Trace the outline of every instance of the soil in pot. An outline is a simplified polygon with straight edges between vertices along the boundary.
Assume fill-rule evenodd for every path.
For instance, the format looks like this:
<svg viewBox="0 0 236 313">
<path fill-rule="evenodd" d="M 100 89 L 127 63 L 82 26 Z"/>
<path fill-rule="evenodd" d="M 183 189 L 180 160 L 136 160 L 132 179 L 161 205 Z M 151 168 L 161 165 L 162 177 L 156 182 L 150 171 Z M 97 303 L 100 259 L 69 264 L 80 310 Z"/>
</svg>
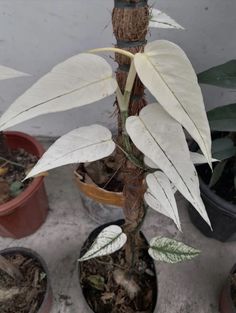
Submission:
<svg viewBox="0 0 236 313">
<path fill-rule="evenodd" d="M 82 177 L 82 181 L 88 183 L 95 183 L 99 187 L 104 189 L 108 191 L 117 192 L 122 192 L 123 190 L 122 174 L 120 170 L 122 165 L 117 163 L 113 155 L 98 161 L 86 164 L 82 164 L 81 163 L 76 172 Z"/>
<path fill-rule="evenodd" d="M 47 276 L 39 262 L 35 259 L 23 255 L 19 253 L 9 255 L 5 255 L 4 257 L 17 267 L 20 271 L 23 277 L 23 278 L 17 281 L 7 274 L 4 271 L 0 270 L 0 313 L 37 313 L 44 299 L 47 287 Z"/>
<path fill-rule="evenodd" d="M 23 149 L 16 149 L 12 150 L 9 159 L 4 159 L 0 157 L 0 205 L 9 201 L 13 199 L 19 195 L 19 194 L 25 190 L 32 180 L 32 179 L 22 182 L 26 175 L 30 170 L 36 163 L 38 159 L 37 157 L 27 152 Z"/>
<path fill-rule="evenodd" d="M 142 234 L 138 262 L 134 265 L 130 279 L 127 280 L 125 264 L 125 247 L 111 255 L 98 258 L 79 263 L 80 275 L 80 281 L 83 293 L 86 300 L 91 309 L 96 313 L 133 313 L 135 312 L 150 313 L 154 312 L 157 298 L 157 281 L 154 262 L 148 254 L 147 251 L 148 249 L 147 242 Z M 81 255 L 87 250 L 100 231 L 110 224 L 106 224 L 92 232 L 85 244 L 82 250 Z M 122 221 L 118 223 L 121 225 Z"/>
</svg>

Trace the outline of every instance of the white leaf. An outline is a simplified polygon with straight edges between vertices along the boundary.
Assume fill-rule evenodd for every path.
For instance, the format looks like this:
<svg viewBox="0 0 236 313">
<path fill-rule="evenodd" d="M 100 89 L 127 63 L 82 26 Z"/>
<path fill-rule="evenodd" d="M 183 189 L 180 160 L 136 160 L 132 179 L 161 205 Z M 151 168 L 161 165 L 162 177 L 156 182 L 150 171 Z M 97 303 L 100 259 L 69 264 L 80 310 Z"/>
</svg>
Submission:
<svg viewBox="0 0 236 313">
<path fill-rule="evenodd" d="M 160 203 L 161 209 L 157 210 L 159 212 L 172 219 L 175 223 L 179 230 L 181 231 L 181 227 L 180 222 L 177 206 L 170 182 L 166 175 L 163 172 L 159 171 L 154 172 L 156 173 L 149 174 L 147 175 L 146 180 L 148 188 L 148 191 L 154 199 Z M 145 196 L 146 203 L 152 207 L 152 204 L 150 200 L 149 202 L 150 197 L 151 196 Z M 156 206 L 152 208 L 156 210 L 157 206 Z"/>
<path fill-rule="evenodd" d="M 163 12 L 157 9 L 152 9 L 151 8 L 150 13 L 151 18 L 149 22 L 149 27 L 152 28 L 158 28 L 175 29 L 184 30 L 184 28 L 180 25 L 173 19 Z"/>
<path fill-rule="evenodd" d="M 127 240 L 127 236 L 123 232 L 120 226 L 112 225 L 103 229 L 87 252 L 78 260 L 81 261 L 85 261 L 93 258 L 111 254 L 123 247 Z"/>
<path fill-rule="evenodd" d="M 185 128 L 198 144 L 211 166 L 211 141 L 210 130 L 205 109 L 201 90 L 198 84 L 197 77 L 190 62 L 182 49 L 173 43 L 165 40 L 158 40 L 146 45 L 144 53 L 137 53 L 134 58 L 135 67 L 140 78 L 143 83 L 167 112 Z"/>
<path fill-rule="evenodd" d="M 196 152 L 190 152 L 190 157 L 194 165 L 195 164 L 203 164 L 207 163 L 207 161 L 204 155 L 201 154 Z M 212 162 L 218 162 L 219 160 L 212 158 Z"/>
<path fill-rule="evenodd" d="M 112 76 L 112 68 L 104 59 L 99 56 L 87 53 L 83 53 L 72 57 L 54 67 L 51 72 L 44 76 L 14 102 L 3 115 L 0 120 L 0 130 L 2 130 L 42 114 L 64 111 L 100 100 L 114 93 L 117 87 L 117 82 Z"/>
<path fill-rule="evenodd" d="M 68 133 L 60 138 L 46 151 L 42 157 L 35 166 L 29 173 L 26 178 L 27 179 L 41 173 L 60 166 L 67 165 L 65 164 L 92 162 L 101 159 L 112 154 L 115 148 L 115 144 L 112 140 L 112 135 L 110 131 L 106 128 L 102 126 L 94 124 L 90 126 L 78 128 Z"/>
<path fill-rule="evenodd" d="M 127 119 L 126 125 L 126 129 L 131 139 L 138 149 L 145 155 L 151 159 L 154 163 L 158 164 L 159 168 L 164 172 L 169 179 L 183 195 L 196 209 L 205 221 L 210 225 L 210 222 L 200 195 L 199 182 L 196 170 L 190 159 L 190 154 L 183 130 L 180 124 L 173 119 L 170 115 L 168 115 L 160 105 L 154 103 L 142 109 L 139 116 L 132 116 Z"/>
<path fill-rule="evenodd" d="M 176 263 L 188 260 L 190 260 L 199 255 L 200 251 L 186 245 L 181 242 L 164 237 L 154 237 L 156 238 L 152 238 L 149 244 L 150 247 L 148 251 L 151 257 L 156 260 L 159 261 L 170 263 Z"/>
<path fill-rule="evenodd" d="M 14 69 L 0 65 L 0 80 L 4 80 L 9 79 L 20 77 L 26 76 L 30 76 L 31 75 L 21 72 L 20 72 Z"/>
</svg>

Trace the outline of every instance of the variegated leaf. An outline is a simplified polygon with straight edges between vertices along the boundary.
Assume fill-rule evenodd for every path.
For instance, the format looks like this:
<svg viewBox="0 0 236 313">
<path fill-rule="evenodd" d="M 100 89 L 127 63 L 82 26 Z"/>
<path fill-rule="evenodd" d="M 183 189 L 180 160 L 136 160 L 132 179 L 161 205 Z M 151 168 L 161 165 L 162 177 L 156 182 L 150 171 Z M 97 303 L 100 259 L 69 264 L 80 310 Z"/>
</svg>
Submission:
<svg viewBox="0 0 236 313">
<path fill-rule="evenodd" d="M 26 179 L 37 175 L 38 174 L 63 165 L 75 163 L 82 163 L 95 161 L 103 158 L 110 155 L 115 149 L 115 144 L 112 140 L 112 135 L 110 131 L 106 128 L 102 126 L 94 124 L 90 126 L 78 128 L 68 133 L 60 138 L 46 151 L 42 157 L 35 166 L 30 172 L 27 176 Z"/>
<path fill-rule="evenodd" d="M 123 247 L 127 240 L 127 236 L 123 232 L 120 226 L 112 225 L 103 229 L 87 252 L 78 260 L 81 261 L 85 261 L 93 258 L 111 254 L 120 249 Z"/>
<path fill-rule="evenodd" d="M 155 163 L 157 163 L 160 168 L 166 175 L 169 179 L 183 195 L 196 209 L 206 222 L 210 225 L 210 222 L 202 200 L 200 196 L 199 183 L 198 177 L 194 166 L 190 159 L 190 154 L 183 130 L 180 124 L 173 119 L 160 105 L 154 103 L 142 109 L 139 116 L 132 116 L 127 119 L 126 125 L 126 129 L 131 139 L 138 149 Z"/>
<path fill-rule="evenodd" d="M 147 175 L 146 180 L 148 188 L 148 194 L 149 192 L 154 199 L 151 200 L 157 199 L 155 200 L 160 203 L 160 208 L 162 209 L 156 210 L 159 212 L 172 219 L 175 223 L 179 230 L 181 231 L 181 226 L 178 211 L 177 206 L 171 185 L 170 181 L 164 173 L 160 171 L 156 171 L 155 173 L 149 174 Z M 146 195 L 144 197 L 147 203 L 151 208 L 152 206 L 152 201 L 150 201 L 150 196 Z M 156 204 L 153 208 L 155 211 L 157 208 Z"/>
<path fill-rule="evenodd" d="M 150 16 L 149 27 L 152 28 L 158 28 L 173 29 L 184 30 L 184 28 L 180 25 L 173 19 L 163 12 L 157 9 L 155 9 L 151 8 L 150 12 Z"/>
<path fill-rule="evenodd" d="M 148 251 L 150 256 L 154 259 L 158 261 L 169 263 L 176 263 L 188 260 L 190 260 L 199 255 L 200 251 L 193 248 L 175 240 L 164 237 L 154 237 L 156 238 L 152 238 L 149 245 L 150 247 Z"/>
<path fill-rule="evenodd" d="M 211 166 L 211 141 L 210 130 L 205 109 L 201 90 L 198 84 L 197 77 L 189 60 L 183 50 L 175 44 L 165 40 L 158 40 L 146 45 L 144 53 L 137 53 L 134 58 L 134 62 L 136 70 L 141 80 L 167 112 L 185 128 L 198 144 Z"/>
<path fill-rule="evenodd" d="M 14 69 L 0 65 L 0 80 L 4 80 L 20 77 L 26 76 L 30 76 L 31 75 L 21 72 L 20 72 Z"/>
<path fill-rule="evenodd" d="M 0 120 L 0 131 L 22 122 L 43 114 L 55 112 L 65 111 L 73 108 L 82 106 L 102 99 L 114 93 L 117 87 L 117 83 L 115 79 L 112 75 L 112 68 L 104 59 L 99 56 L 87 53 L 76 55 L 57 65 L 49 73 L 44 76 L 15 101 L 2 116 Z"/>
</svg>

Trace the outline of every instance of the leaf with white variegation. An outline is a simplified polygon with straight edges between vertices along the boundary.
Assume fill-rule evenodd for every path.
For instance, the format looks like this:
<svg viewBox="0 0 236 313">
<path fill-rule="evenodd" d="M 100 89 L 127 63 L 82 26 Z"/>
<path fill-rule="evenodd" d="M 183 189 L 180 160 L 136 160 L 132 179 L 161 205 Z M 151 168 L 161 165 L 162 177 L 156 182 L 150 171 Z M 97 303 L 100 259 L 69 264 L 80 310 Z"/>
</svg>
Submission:
<svg viewBox="0 0 236 313">
<path fill-rule="evenodd" d="M 126 242 L 127 240 L 127 236 L 123 232 L 121 228 L 121 227 L 115 225 L 111 225 L 102 230 L 89 249 L 78 261 L 85 261 L 96 257 L 100 257 L 105 255 L 109 255 L 122 248 Z"/>
<path fill-rule="evenodd" d="M 78 128 L 68 133 L 60 138 L 46 151 L 42 157 L 30 172 L 25 179 L 27 179 L 36 175 L 40 173 L 45 172 L 51 169 L 68 164 L 76 163 L 80 163 L 91 162 L 101 159 L 108 156 L 113 152 L 115 148 L 115 144 L 112 140 L 112 135 L 110 130 L 100 125 L 94 125 Z"/>
<path fill-rule="evenodd" d="M 158 28 L 173 29 L 184 30 L 184 28 L 180 25 L 173 19 L 163 12 L 157 9 L 152 9 L 154 8 L 150 9 L 150 16 L 149 27 L 152 28 Z"/>
<path fill-rule="evenodd" d="M 156 171 L 155 173 L 149 174 L 147 175 L 146 180 L 148 188 L 148 193 L 150 193 L 153 198 L 157 200 L 160 204 L 161 210 L 156 210 L 159 212 L 172 219 L 175 223 L 178 229 L 181 231 L 181 226 L 178 211 L 176 202 L 171 185 L 170 181 L 164 173 L 160 171 Z M 148 200 L 150 200 L 150 196 L 144 194 L 144 198 L 147 203 L 151 208 L 152 206 L 152 202 Z M 156 204 L 153 208 L 155 211 L 157 208 Z"/>
<path fill-rule="evenodd" d="M 9 108 L 2 116 L 0 120 L 0 131 L 32 118 L 43 114 L 64 111 L 85 105 L 102 99 L 114 93 L 117 88 L 117 83 L 112 74 L 112 68 L 104 59 L 99 56 L 87 53 L 76 55 L 57 65 L 47 74 L 40 79 L 22 95 L 17 99 L 13 103 Z"/>
<path fill-rule="evenodd" d="M 158 164 L 159 167 L 182 194 L 196 209 L 205 221 L 210 225 L 210 222 L 202 200 L 200 194 L 198 177 L 194 166 L 190 158 L 190 154 L 183 130 L 180 124 L 171 117 L 161 106 L 156 103 L 145 106 L 141 111 L 139 116 L 129 116 L 126 122 L 126 129 L 128 134 L 135 145 L 143 154 L 150 158 L 153 162 Z"/>
<path fill-rule="evenodd" d="M 0 65 L 0 80 L 4 80 L 16 78 L 25 76 L 29 76 L 31 75 L 21 72 L 20 72 L 14 69 Z"/>
<path fill-rule="evenodd" d="M 143 84 L 149 89 L 152 94 L 168 113 L 181 124 L 185 128 L 198 144 L 211 166 L 211 140 L 210 131 L 202 95 L 201 90 L 198 84 L 197 77 L 189 60 L 183 50 L 175 44 L 165 40 L 158 40 L 146 45 L 144 53 L 137 53 L 134 58 L 134 62 L 136 70 Z"/>
<path fill-rule="evenodd" d="M 150 247 L 148 251 L 150 256 L 154 259 L 158 261 L 169 263 L 176 263 L 188 260 L 190 260 L 199 255 L 200 251 L 193 248 L 184 244 L 184 243 L 171 239 L 164 237 L 154 237 L 156 238 L 152 238 L 149 244 Z"/>
</svg>

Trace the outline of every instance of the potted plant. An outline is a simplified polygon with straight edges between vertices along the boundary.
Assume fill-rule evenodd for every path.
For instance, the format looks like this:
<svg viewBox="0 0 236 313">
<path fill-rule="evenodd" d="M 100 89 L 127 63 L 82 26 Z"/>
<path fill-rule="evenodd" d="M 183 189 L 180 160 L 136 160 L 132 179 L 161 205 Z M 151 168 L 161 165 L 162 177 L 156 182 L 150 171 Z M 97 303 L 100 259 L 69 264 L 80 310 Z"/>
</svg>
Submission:
<svg viewBox="0 0 236 313">
<path fill-rule="evenodd" d="M 93 241 L 88 240 L 81 256 L 81 269 L 87 269 L 81 273 L 82 286 L 86 288 L 84 280 L 89 276 L 95 294 L 100 288 L 100 299 L 114 312 L 121 309 L 137 307 L 142 311 L 153 312 L 155 301 L 153 291 L 156 285 L 150 277 L 155 276 L 152 263 L 148 254 L 155 260 L 173 263 L 191 259 L 199 254 L 198 250 L 171 239 L 159 236 L 151 239 L 148 244 L 140 234 L 140 229 L 144 220 L 148 206 L 172 219 L 179 230 L 182 230 L 174 195 L 176 188 L 192 204 L 205 220 L 210 225 L 200 194 L 198 177 L 194 165 L 195 160 L 212 164 L 210 131 L 201 92 L 196 75 L 189 60 L 183 50 L 175 44 L 165 40 L 157 40 L 146 45 L 144 51 L 135 54 L 119 48 L 103 48 L 76 55 L 56 66 L 14 102 L 2 116 L 0 120 L 0 130 L 4 130 L 12 126 L 41 114 L 68 110 L 94 102 L 114 93 L 116 94 L 121 120 L 121 140 L 114 139 L 109 129 L 96 124 L 75 129 L 60 138 L 51 146 L 25 178 L 28 179 L 46 171 L 66 164 L 92 162 L 102 159 L 112 154 L 116 148 L 121 151 L 124 162 L 122 168 L 124 175 L 124 223 L 118 222 L 102 226 Z M 119 87 L 109 64 L 96 53 L 113 52 L 129 58 L 131 63 L 123 93 Z M 130 100 L 137 76 L 158 102 L 146 105 L 138 114 L 132 115 L 129 109 Z M 190 154 L 183 127 L 187 130 L 199 145 L 203 154 L 195 153 Z M 128 302 L 120 303 L 110 288 L 115 284 L 118 288 L 118 294 L 125 289 Z M 113 275 L 105 278 L 98 272 L 99 264 L 103 264 L 102 270 L 111 273 L 111 268 L 117 268 Z M 144 288 L 138 284 L 147 281 L 147 274 L 151 283 Z M 91 297 L 88 302 L 97 313 L 96 303 L 91 304 Z"/>
<path fill-rule="evenodd" d="M 10 248 L 0 251 L 0 310 L 2 313 L 6 312 L 37 313 L 49 313 L 51 310 L 53 300 L 48 269 L 43 259 L 35 252 L 29 249 L 19 247 L 15 248 Z"/>
<path fill-rule="evenodd" d="M 36 178 L 28 182 L 24 183 L 22 181 L 25 175 L 33 166 L 39 158 L 43 155 L 44 151 L 43 147 L 32 137 L 26 134 L 14 131 L 9 132 L 0 132 L 0 236 L 8 237 L 19 238 L 32 234 L 35 230 L 39 228 L 46 218 L 48 210 L 48 203 L 43 181 L 43 177 Z M 0 80 L 14 78 L 24 76 L 28 75 L 4 66 L 0 66 Z"/>
<path fill-rule="evenodd" d="M 207 112 L 213 139 L 212 146 L 212 156 L 221 161 L 214 164 L 213 172 L 209 171 L 204 164 L 197 167 L 200 178 L 200 184 L 202 197 L 212 224 L 213 233 L 199 215 L 190 208 L 190 216 L 194 224 L 207 236 L 223 241 L 235 239 L 234 235 L 236 232 L 236 103 L 221 106 Z M 236 89 L 236 83 L 235 77 L 236 71 L 236 61 L 234 60 L 212 68 L 198 75 L 199 82 L 205 84 L 213 85 L 225 88 Z"/>
<path fill-rule="evenodd" d="M 95 162 L 79 165 L 75 172 L 75 178 L 79 188 L 84 207 L 91 218 L 99 224 L 122 217 L 122 208 L 124 204 L 123 185 L 124 187 L 122 168 L 124 160 L 122 152 L 117 148 L 115 153 L 111 156 Z M 174 29 L 183 30 L 184 28 L 163 12 L 148 5 L 147 1 L 116 1 L 112 13 L 112 20 L 113 32 L 116 39 L 116 47 L 123 49 L 134 54 L 138 52 L 143 51 L 147 41 L 146 36 L 153 28 L 166 29 Z M 145 88 L 139 78 L 136 78 L 130 99 L 129 110 L 131 115 L 137 115 L 146 104 L 144 93 Z M 115 60 L 118 66 L 116 73 L 117 84 L 123 93 L 130 65 L 130 57 L 116 53 Z M 116 112 L 118 124 L 117 135 L 117 142 L 122 142 L 121 135 L 122 130 L 121 123 L 121 117 L 117 101 L 115 101 Z"/>
</svg>

